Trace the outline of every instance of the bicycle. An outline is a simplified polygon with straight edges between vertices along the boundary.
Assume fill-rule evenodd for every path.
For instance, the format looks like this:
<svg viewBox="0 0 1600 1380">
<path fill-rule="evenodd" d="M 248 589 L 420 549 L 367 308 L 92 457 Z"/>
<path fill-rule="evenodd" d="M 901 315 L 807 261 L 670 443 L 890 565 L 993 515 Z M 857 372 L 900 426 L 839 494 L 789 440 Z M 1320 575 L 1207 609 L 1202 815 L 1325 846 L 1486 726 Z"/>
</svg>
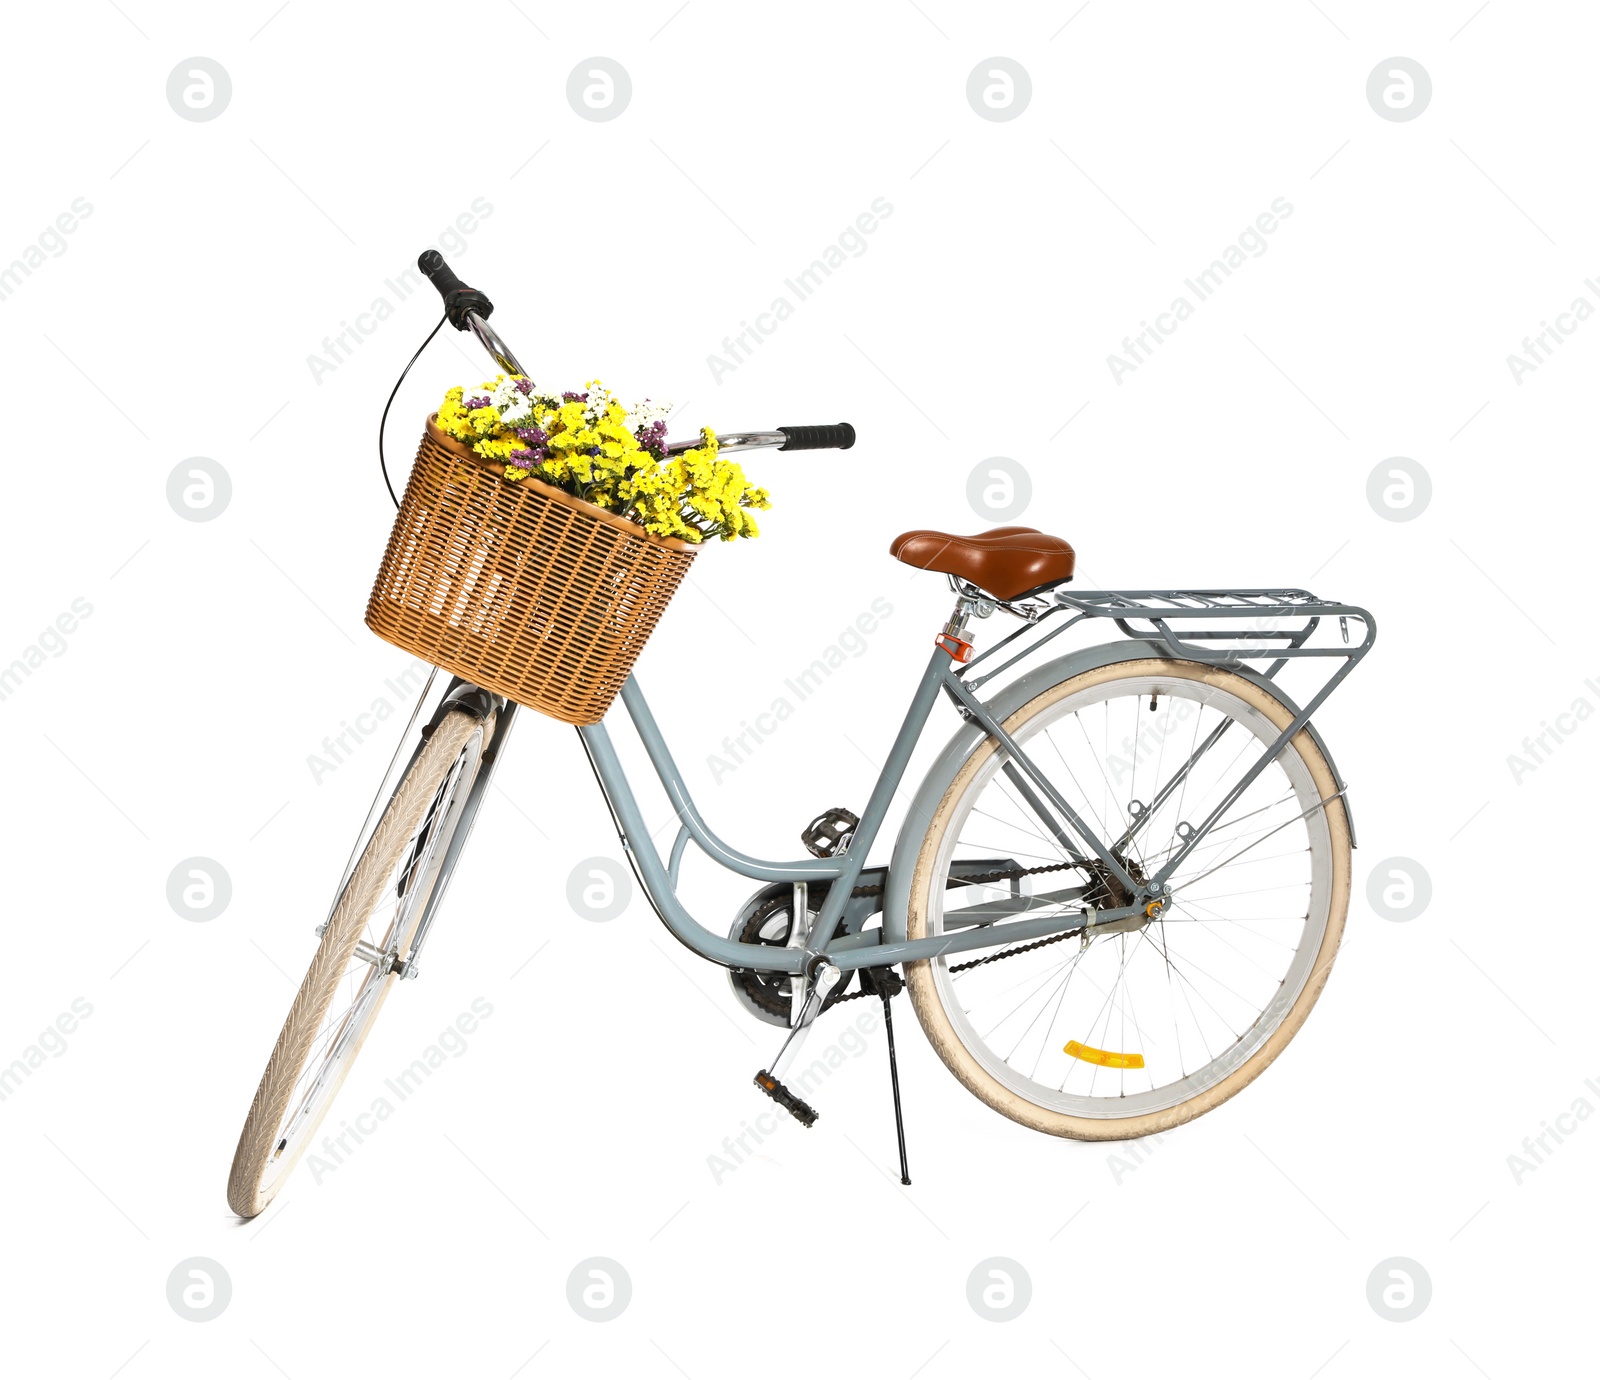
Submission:
<svg viewBox="0 0 1600 1380">
<path fill-rule="evenodd" d="M 817 1113 L 782 1080 L 822 1011 L 859 995 L 883 1001 L 903 1180 L 909 1183 L 889 1001 L 904 987 L 935 1051 L 960 1082 L 990 1107 L 1036 1131 L 1096 1141 L 1164 1132 L 1218 1106 L 1261 1074 L 1302 1025 L 1328 977 L 1346 919 L 1354 838 L 1345 785 L 1311 718 L 1374 643 L 1376 623 L 1366 610 L 1294 589 L 1068 591 L 1076 556 L 1066 541 L 1015 525 L 971 537 L 919 530 L 897 537 L 890 552 L 907 565 L 946 575 L 957 596 L 861 815 L 830 809 L 802 831 L 808 857 L 788 862 L 754 858 L 723 841 L 702 818 L 634 676 L 621 683 L 620 701 L 681 824 L 667 858 L 656 849 L 604 720 L 577 729 L 640 888 L 670 932 L 697 955 L 725 967 L 741 1008 L 788 1033 L 757 1087 L 809 1126 Z M 244 1218 L 263 1211 L 312 1140 L 396 982 L 418 976 L 420 958 L 520 705 L 454 676 L 425 721 L 429 680 L 347 863 L 317 949 L 256 1092 L 229 1176 L 228 1202 Z M 697 922 L 678 895 L 680 865 L 690 842 L 723 867 L 762 884 L 724 936 Z M 962 722 L 916 792 L 886 866 L 866 864 L 915 747 L 941 697 L 953 704 Z M 457 330 L 470 331 L 508 375 L 525 373 L 487 320 L 493 305 L 430 252 L 420 262 Z M 855 432 L 845 424 L 720 436 L 723 452 L 850 447 Z M 1073 627 L 1110 624 L 1123 636 L 1034 664 L 985 698 L 977 692 Z M 1275 680 L 1287 665 L 1306 658 L 1333 659 L 1334 668 L 1302 707 Z M 1002 611 L 1021 625 L 977 655 L 970 625 Z"/>
</svg>

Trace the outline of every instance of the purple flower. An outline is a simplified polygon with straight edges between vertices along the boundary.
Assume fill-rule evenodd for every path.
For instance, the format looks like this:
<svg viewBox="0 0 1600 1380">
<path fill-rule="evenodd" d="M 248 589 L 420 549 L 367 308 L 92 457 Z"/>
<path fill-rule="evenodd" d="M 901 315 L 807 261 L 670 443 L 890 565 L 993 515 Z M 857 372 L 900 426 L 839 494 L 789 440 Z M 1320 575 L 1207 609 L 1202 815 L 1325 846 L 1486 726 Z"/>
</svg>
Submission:
<svg viewBox="0 0 1600 1380">
<path fill-rule="evenodd" d="M 514 427 L 515 434 L 523 441 L 531 446 L 543 446 L 548 440 L 548 436 L 540 427 Z"/>
<path fill-rule="evenodd" d="M 568 391 L 563 393 L 563 401 L 568 402 L 587 402 L 588 398 L 587 392 L 580 393 Z"/>
<path fill-rule="evenodd" d="M 665 420 L 658 420 L 640 428 L 634 433 L 642 449 L 659 459 L 665 456 L 667 426 Z"/>
<path fill-rule="evenodd" d="M 532 391 L 533 385 L 532 381 L 525 377 L 518 380 L 515 385 L 516 390 L 525 396 L 530 395 Z"/>
<path fill-rule="evenodd" d="M 492 400 L 488 395 L 484 395 L 465 399 L 463 404 L 466 409 L 471 410 L 487 407 L 491 405 Z"/>
</svg>

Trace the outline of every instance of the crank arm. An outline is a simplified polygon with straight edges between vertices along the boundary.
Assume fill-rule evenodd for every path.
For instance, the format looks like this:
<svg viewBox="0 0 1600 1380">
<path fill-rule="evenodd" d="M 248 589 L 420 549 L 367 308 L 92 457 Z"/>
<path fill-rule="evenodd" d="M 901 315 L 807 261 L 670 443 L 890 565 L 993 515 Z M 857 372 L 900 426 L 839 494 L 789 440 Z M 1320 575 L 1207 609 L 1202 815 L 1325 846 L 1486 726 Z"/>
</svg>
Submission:
<svg viewBox="0 0 1600 1380">
<path fill-rule="evenodd" d="M 831 963 L 824 961 L 815 970 L 815 979 L 805 979 L 808 990 L 799 1009 L 799 1022 L 792 1027 L 770 1069 L 760 1070 L 754 1078 L 755 1085 L 808 1128 L 817 1120 L 817 1112 L 786 1088 L 780 1080 L 804 1044 L 829 995 L 842 978 L 841 970 Z M 801 982 L 797 974 L 796 983 L 798 989 Z"/>
</svg>

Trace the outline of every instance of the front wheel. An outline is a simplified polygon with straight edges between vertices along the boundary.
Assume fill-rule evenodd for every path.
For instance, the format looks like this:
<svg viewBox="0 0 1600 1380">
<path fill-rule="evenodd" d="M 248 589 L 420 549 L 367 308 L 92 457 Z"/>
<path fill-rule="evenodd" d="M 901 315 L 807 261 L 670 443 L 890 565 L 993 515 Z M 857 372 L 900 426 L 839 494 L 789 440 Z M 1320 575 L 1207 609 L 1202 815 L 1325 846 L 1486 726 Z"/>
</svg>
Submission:
<svg viewBox="0 0 1600 1380">
<path fill-rule="evenodd" d="M 356 863 L 322 933 L 322 940 L 294 1001 L 261 1080 L 239 1140 L 228 1183 L 228 1203 L 241 1217 L 254 1217 L 266 1208 L 312 1140 L 361 1048 L 393 983 L 398 966 L 408 957 L 496 721 L 455 709 L 441 719 L 412 761 Z"/>
<path fill-rule="evenodd" d="M 971 1092 L 1008 1117 L 1049 1134 L 1092 1140 L 1136 1138 L 1175 1127 L 1219 1105 L 1260 1075 L 1300 1028 L 1324 985 L 1342 934 L 1350 887 L 1350 835 L 1334 774 L 1310 734 L 1302 729 L 1196 845 L 1170 879 L 1172 901 L 1155 918 L 1121 932 L 951 955 L 907 965 L 908 986 L 920 1021 L 941 1058 Z M 1115 850 L 1137 881 L 1153 877 L 1294 716 L 1260 685 L 1228 671 L 1180 660 L 1140 658 L 1068 677 L 1016 710 L 1003 725 L 1084 821 Z M 940 800 L 915 864 L 907 932 L 913 940 L 987 923 L 980 909 L 1012 895 L 1013 882 L 966 886 L 956 881 L 963 859 L 1006 857 L 1040 872 L 1021 884 L 1037 894 L 1082 888 L 1082 895 L 1050 902 L 1059 910 L 1126 905 L 1120 886 L 1102 865 L 1080 866 L 1017 785 L 1027 781 L 991 737 L 962 762 Z"/>
</svg>

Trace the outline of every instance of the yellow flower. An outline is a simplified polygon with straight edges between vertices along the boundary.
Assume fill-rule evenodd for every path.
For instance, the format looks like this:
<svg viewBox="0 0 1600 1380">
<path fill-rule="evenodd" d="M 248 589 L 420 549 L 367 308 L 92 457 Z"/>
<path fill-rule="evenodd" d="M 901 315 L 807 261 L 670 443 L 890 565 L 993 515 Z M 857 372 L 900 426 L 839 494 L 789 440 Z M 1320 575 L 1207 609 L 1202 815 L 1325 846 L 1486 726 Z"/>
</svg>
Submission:
<svg viewBox="0 0 1600 1380">
<path fill-rule="evenodd" d="M 741 465 L 720 459 L 714 431 L 703 429 L 699 443 L 681 454 L 658 461 L 629 429 L 629 413 L 598 380 L 588 381 L 586 401 L 567 401 L 536 392 L 528 394 L 530 410 L 516 425 L 538 427 L 546 434 L 547 457 L 531 466 L 511 462 L 511 455 L 525 453 L 527 443 L 502 420 L 502 405 L 493 401 L 506 378 L 504 374 L 474 387 L 449 389 L 438 411 L 438 426 L 444 433 L 467 443 L 480 456 L 500 464 L 504 479 L 513 483 L 534 474 L 587 501 L 630 518 L 652 533 L 698 543 L 713 537 L 726 541 L 757 536 L 760 531 L 749 510 L 770 507 L 769 493 L 748 483 Z M 466 400 L 489 397 L 489 406 L 467 408 Z"/>
</svg>

